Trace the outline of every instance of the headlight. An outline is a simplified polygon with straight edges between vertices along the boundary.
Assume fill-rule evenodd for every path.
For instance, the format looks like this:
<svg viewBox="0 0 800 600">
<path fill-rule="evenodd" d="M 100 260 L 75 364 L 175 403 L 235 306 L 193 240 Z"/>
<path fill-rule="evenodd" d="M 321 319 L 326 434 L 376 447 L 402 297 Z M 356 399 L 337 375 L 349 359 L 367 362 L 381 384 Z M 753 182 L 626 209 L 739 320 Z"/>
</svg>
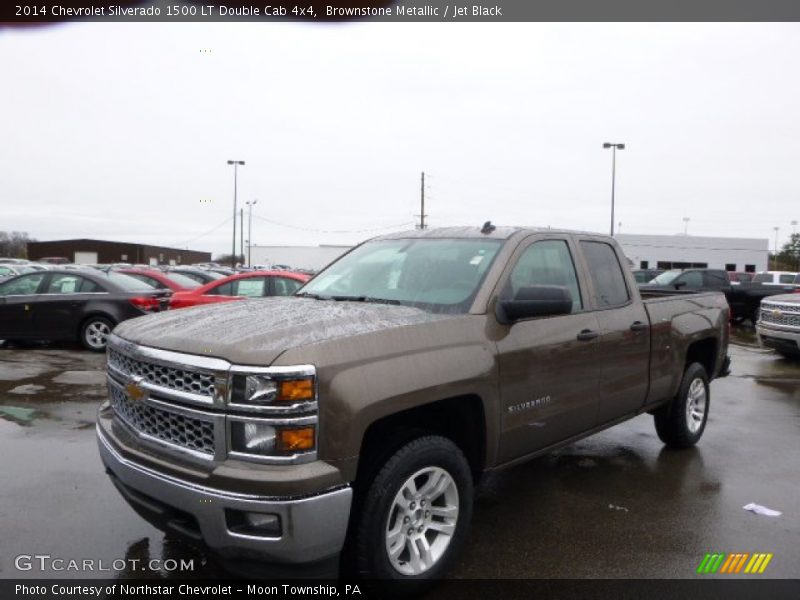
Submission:
<svg viewBox="0 0 800 600">
<path fill-rule="evenodd" d="M 313 367 L 301 366 L 299 367 L 277 367 L 248 372 L 246 367 L 237 367 L 233 374 L 230 404 L 241 409 L 258 409 L 282 411 L 291 410 L 303 411 L 311 408 L 310 403 L 316 401 L 316 380 Z"/>
<path fill-rule="evenodd" d="M 256 422 L 236 422 L 231 424 L 231 445 L 233 451 L 260 454 L 272 454 L 275 448 L 276 434 L 275 428 L 269 425 Z"/>
<path fill-rule="evenodd" d="M 263 368 L 235 365 L 231 367 L 230 390 L 227 406 L 227 446 L 230 457 L 272 464 L 294 464 L 313 461 L 317 457 L 318 416 L 316 369 L 311 365 L 269 367 Z"/>
<path fill-rule="evenodd" d="M 251 455 L 274 456 L 283 456 L 306 453 L 315 450 L 316 440 L 314 425 L 276 425 L 255 421 L 243 421 L 232 421 L 230 425 L 231 441 L 231 452 Z"/>
</svg>

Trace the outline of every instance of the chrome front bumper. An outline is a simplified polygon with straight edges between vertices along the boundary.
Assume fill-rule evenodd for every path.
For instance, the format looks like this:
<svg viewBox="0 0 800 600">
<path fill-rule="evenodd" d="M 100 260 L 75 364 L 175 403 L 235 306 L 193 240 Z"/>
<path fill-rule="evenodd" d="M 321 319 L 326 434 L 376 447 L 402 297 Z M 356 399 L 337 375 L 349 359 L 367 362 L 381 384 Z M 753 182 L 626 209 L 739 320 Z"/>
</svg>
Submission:
<svg viewBox="0 0 800 600">
<path fill-rule="evenodd" d="M 761 346 L 767 348 L 790 350 L 800 353 L 800 331 L 794 328 L 775 326 L 766 326 L 758 322 L 756 326 L 757 335 Z"/>
<path fill-rule="evenodd" d="M 352 497 L 352 488 L 345 487 L 304 498 L 285 498 L 231 493 L 187 482 L 155 471 L 126 459 L 115 450 L 98 425 L 97 432 L 99 449 L 102 460 L 123 496 L 139 512 L 157 513 L 163 508 L 171 508 L 194 517 L 201 538 L 210 548 L 224 556 L 232 557 L 241 556 L 270 562 L 299 564 L 317 561 L 332 557 L 341 551 L 345 539 Z M 226 520 L 226 510 L 277 514 L 282 524 L 280 537 L 265 537 L 241 534 L 231 531 Z M 180 526 L 177 521 L 174 529 L 180 532 Z"/>
</svg>

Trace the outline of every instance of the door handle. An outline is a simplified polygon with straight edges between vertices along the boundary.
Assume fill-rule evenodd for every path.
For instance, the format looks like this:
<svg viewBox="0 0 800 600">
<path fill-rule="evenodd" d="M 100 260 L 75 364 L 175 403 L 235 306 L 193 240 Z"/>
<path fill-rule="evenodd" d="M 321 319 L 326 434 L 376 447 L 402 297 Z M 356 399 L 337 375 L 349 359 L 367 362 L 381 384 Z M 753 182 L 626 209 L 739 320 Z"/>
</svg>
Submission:
<svg viewBox="0 0 800 600">
<path fill-rule="evenodd" d="M 598 337 L 599 333 L 588 329 L 584 329 L 579 333 L 577 335 L 577 341 L 589 341 Z"/>
<path fill-rule="evenodd" d="M 630 330 L 636 332 L 644 331 L 648 329 L 648 324 L 644 323 L 640 321 L 636 321 L 630 325 Z"/>
</svg>

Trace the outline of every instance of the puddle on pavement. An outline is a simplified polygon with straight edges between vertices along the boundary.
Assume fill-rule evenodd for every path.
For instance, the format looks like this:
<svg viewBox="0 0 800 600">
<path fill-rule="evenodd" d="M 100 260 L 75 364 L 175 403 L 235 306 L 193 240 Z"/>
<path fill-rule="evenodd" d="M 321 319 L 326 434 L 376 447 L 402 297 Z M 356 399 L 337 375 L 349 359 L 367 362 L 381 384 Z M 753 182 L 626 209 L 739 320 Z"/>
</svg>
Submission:
<svg viewBox="0 0 800 600">
<path fill-rule="evenodd" d="M 59 383 L 75 385 L 105 385 L 105 373 L 102 371 L 95 370 L 93 371 L 65 371 L 51 380 L 55 383 Z"/>
<path fill-rule="evenodd" d="M 17 381 L 37 377 L 49 372 L 55 371 L 51 366 L 24 362 L 0 360 L 0 381 Z"/>
<path fill-rule="evenodd" d="M 22 425 L 30 425 L 31 423 L 37 415 L 37 411 L 34 409 L 16 406 L 0 405 L 0 417 Z"/>
<path fill-rule="evenodd" d="M 13 394 L 28 395 L 35 394 L 46 389 L 46 386 L 33 384 L 25 384 L 11 389 L 9 392 Z"/>
</svg>

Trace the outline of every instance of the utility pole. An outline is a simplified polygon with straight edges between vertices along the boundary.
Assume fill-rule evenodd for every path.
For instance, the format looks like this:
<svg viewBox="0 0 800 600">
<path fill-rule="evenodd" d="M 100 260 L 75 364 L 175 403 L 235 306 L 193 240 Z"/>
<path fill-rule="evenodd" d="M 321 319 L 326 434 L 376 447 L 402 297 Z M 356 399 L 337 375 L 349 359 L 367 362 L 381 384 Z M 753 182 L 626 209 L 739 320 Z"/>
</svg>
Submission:
<svg viewBox="0 0 800 600">
<path fill-rule="evenodd" d="M 773 270 L 777 271 L 777 266 L 778 244 L 778 237 L 779 227 L 776 226 L 773 228 L 775 232 L 775 241 L 773 261 Z"/>
<path fill-rule="evenodd" d="M 425 210 L 425 174 L 423 171 L 421 174 L 421 189 L 420 187 L 421 194 L 420 199 L 421 203 L 420 222 L 418 228 L 422 230 L 426 229 L 425 220 L 426 215 Z"/>
<path fill-rule="evenodd" d="M 603 148 L 605 149 L 612 148 L 612 175 L 611 198 L 611 222 L 610 235 L 614 237 L 614 221 L 615 199 L 615 171 L 616 153 L 617 149 L 621 150 L 625 149 L 625 143 L 604 143 Z"/>
<path fill-rule="evenodd" d="M 247 266 L 252 268 L 251 257 L 251 249 L 253 244 L 252 237 L 252 207 L 258 202 L 257 198 L 252 201 L 247 201 L 246 204 L 248 207 L 248 235 L 247 258 Z"/>
<path fill-rule="evenodd" d="M 231 266 L 235 268 L 236 256 L 236 224 L 237 202 L 238 171 L 238 166 L 244 166 L 246 161 L 236 160 L 228 160 L 226 164 L 234 166 L 234 193 L 233 216 L 233 228 L 232 243 L 231 262 Z"/>
<path fill-rule="evenodd" d="M 240 254 L 242 258 L 242 262 L 244 262 L 244 238 L 243 215 L 243 208 L 240 208 L 240 233 L 241 231 L 240 240 Z"/>
</svg>

